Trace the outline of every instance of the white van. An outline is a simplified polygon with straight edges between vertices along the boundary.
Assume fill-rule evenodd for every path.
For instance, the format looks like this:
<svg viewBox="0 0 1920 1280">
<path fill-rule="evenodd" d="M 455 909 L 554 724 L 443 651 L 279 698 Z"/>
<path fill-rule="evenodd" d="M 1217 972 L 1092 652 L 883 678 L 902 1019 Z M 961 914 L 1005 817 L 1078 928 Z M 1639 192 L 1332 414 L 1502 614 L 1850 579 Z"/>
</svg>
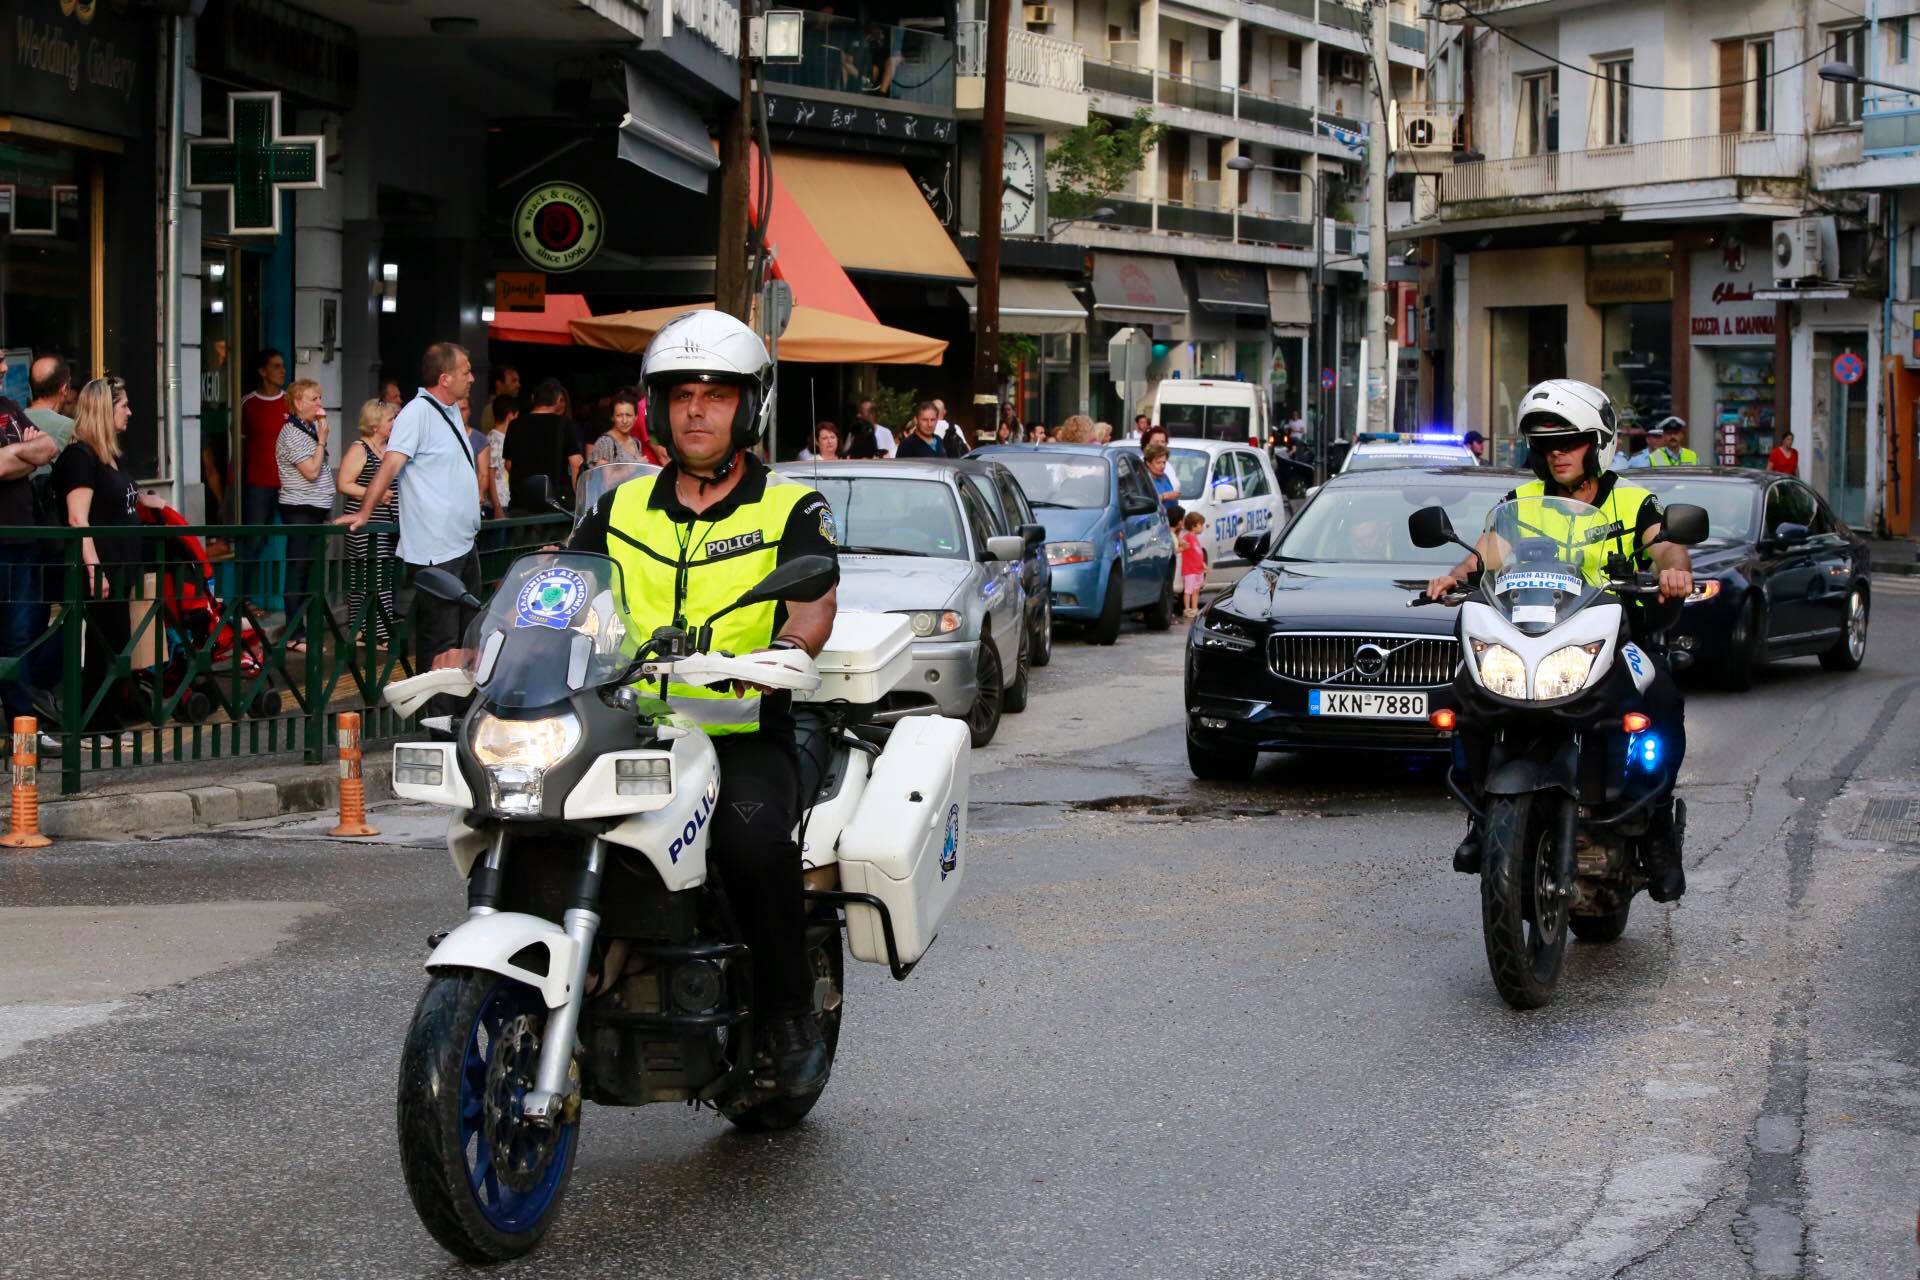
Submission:
<svg viewBox="0 0 1920 1280">
<path fill-rule="evenodd" d="M 1158 384 L 1150 423 L 1164 427 L 1172 439 L 1195 438 L 1251 445 L 1263 451 L 1268 445 L 1270 426 L 1264 387 L 1250 382 L 1220 379 L 1181 379 L 1165 379 Z"/>
</svg>

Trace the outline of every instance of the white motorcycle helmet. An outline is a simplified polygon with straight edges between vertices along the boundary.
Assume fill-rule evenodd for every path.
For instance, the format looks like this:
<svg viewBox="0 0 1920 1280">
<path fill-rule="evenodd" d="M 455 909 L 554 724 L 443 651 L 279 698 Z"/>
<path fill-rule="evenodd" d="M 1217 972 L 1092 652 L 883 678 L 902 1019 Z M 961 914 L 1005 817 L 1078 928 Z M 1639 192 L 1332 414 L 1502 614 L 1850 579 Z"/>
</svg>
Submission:
<svg viewBox="0 0 1920 1280">
<path fill-rule="evenodd" d="M 764 433 L 764 415 L 769 405 L 767 382 L 771 361 L 763 341 L 742 321 L 717 310 L 696 310 L 675 317 L 657 332 L 642 361 L 641 378 L 647 402 L 647 420 L 654 441 L 678 462 L 667 401 L 670 388 L 689 382 L 721 383 L 740 387 L 741 396 L 732 426 L 732 452 L 719 469 L 716 479 L 725 475 L 740 452 L 756 445 Z"/>
<path fill-rule="evenodd" d="M 1528 465 L 1543 483 L 1553 483 L 1546 456 L 1547 447 L 1565 447 L 1573 440 L 1584 439 L 1594 446 L 1587 456 L 1587 477 L 1596 478 L 1611 467 L 1615 459 L 1619 423 L 1609 397 L 1597 387 L 1571 379 L 1551 379 L 1535 385 L 1522 397 L 1516 419 L 1516 431 L 1528 446 Z"/>
</svg>

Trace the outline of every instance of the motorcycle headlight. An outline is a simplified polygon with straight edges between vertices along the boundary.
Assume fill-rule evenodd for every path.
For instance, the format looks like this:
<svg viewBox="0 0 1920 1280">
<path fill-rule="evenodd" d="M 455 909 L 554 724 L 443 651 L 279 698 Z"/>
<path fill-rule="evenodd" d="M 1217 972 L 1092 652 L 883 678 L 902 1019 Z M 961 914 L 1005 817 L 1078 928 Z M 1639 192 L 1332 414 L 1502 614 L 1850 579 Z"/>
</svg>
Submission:
<svg viewBox="0 0 1920 1280">
<path fill-rule="evenodd" d="M 908 617 L 913 635 L 917 638 L 926 638 L 949 634 L 959 630 L 963 622 L 962 616 L 956 611 L 897 611 Z"/>
<path fill-rule="evenodd" d="M 1693 590 L 1686 599 L 1687 605 L 1712 600 L 1720 594 L 1723 588 L 1723 583 L 1717 579 L 1710 579 L 1700 580 L 1696 579 Z"/>
<path fill-rule="evenodd" d="M 1505 646 L 1475 639 L 1471 644 L 1482 683 L 1491 693 L 1508 698 L 1523 700 L 1527 698 L 1527 674 L 1524 662 L 1516 652 Z"/>
<path fill-rule="evenodd" d="M 1539 664 L 1534 677 L 1534 698 L 1541 700 L 1550 700 L 1570 696 L 1585 687 L 1590 675 L 1594 659 L 1604 646 L 1600 641 L 1581 646 L 1567 646 L 1553 652 Z"/>
<path fill-rule="evenodd" d="M 1087 541 L 1050 542 L 1046 546 L 1049 565 L 1057 566 L 1091 562 L 1094 558 L 1094 547 L 1092 542 Z"/>
<path fill-rule="evenodd" d="M 469 727 L 469 747 L 487 775 L 493 808 L 502 813 L 537 814 L 541 807 L 545 773 L 572 753 L 581 741 L 582 729 L 578 718 L 571 712 L 530 720 L 506 720 L 483 712 L 474 717 Z"/>
</svg>

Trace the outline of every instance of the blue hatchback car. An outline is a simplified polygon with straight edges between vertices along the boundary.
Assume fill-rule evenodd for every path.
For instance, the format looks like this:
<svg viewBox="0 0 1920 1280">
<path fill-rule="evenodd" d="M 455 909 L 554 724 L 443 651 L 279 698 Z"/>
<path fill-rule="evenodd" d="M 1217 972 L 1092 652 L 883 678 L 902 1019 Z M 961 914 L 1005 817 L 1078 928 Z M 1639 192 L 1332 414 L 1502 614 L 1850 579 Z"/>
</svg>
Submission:
<svg viewBox="0 0 1920 1280">
<path fill-rule="evenodd" d="M 1086 623 L 1093 643 L 1114 644 L 1124 612 L 1139 611 L 1149 629 L 1164 630 L 1171 626 L 1179 598 L 1174 537 L 1140 457 L 1089 445 L 994 445 L 977 450 L 969 457 L 988 458 L 1005 466 L 1017 479 L 1046 534 L 1054 618 Z"/>
</svg>

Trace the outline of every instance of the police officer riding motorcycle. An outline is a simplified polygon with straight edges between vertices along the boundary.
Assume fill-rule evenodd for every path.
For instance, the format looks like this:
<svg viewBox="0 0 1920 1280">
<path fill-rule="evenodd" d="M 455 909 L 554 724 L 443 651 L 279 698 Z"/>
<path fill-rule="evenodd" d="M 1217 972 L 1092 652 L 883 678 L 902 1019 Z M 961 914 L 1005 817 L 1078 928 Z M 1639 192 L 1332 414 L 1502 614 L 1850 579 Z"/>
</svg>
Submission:
<svg viewBox="0 0 1920 1280">
<path fill-rule="evenodd" d="M 1505 500 L 1559 499 L 1593 509 L 1593 514 L 1557 515 L 1553 502 L 1537 503 L 1529 519 L 1567 524 L 1566 528 L 1539 530 L 1561 543 L 1579 545 L 1579 569 L 1590 584 L 1605 585 L 1617 572 L 1651 572 L 1658 591 L 1626 601 L 1628 623 L 1635 645 L 1650 659 L 1651 680 L 1641 692 L 1641 704 L 1664 742 L 1666 777 L 1676 779 L 1685 753 L 1684 702 L 1665 660 L 1661 636 L 1693 588 L 1690 558 L 1685 546 L 1661 539 L 1664 513 L 1651 492 L 1625 482 L 1612 470 L 1619 427 L 1610 399 L 1596 387 L 1567 378 L 1538 383 L 1522 397 L 1516 426 L 1537 479 L 1510 492 Z M 1660 902 L 1673 902 L 1686 892 L 1681 843 L 1670 783 L 1648 813 L 1645 861 L 1649 896 Z M 1428 584 L 1427 597 L 1438 601 L 1477 576 L 1480 566 L 1505 560 L 1496 532 L 1487 532 L 1472 555 Z M 1468 780 L 1484 778 L 1490 743 L 1485 729 L 1463 716 L 1454 743 L 1456 774 Z M 1486 834 L 1477 815 L 1453 856 L 1456 872 L 1480 874 Z"/>
</svg>

